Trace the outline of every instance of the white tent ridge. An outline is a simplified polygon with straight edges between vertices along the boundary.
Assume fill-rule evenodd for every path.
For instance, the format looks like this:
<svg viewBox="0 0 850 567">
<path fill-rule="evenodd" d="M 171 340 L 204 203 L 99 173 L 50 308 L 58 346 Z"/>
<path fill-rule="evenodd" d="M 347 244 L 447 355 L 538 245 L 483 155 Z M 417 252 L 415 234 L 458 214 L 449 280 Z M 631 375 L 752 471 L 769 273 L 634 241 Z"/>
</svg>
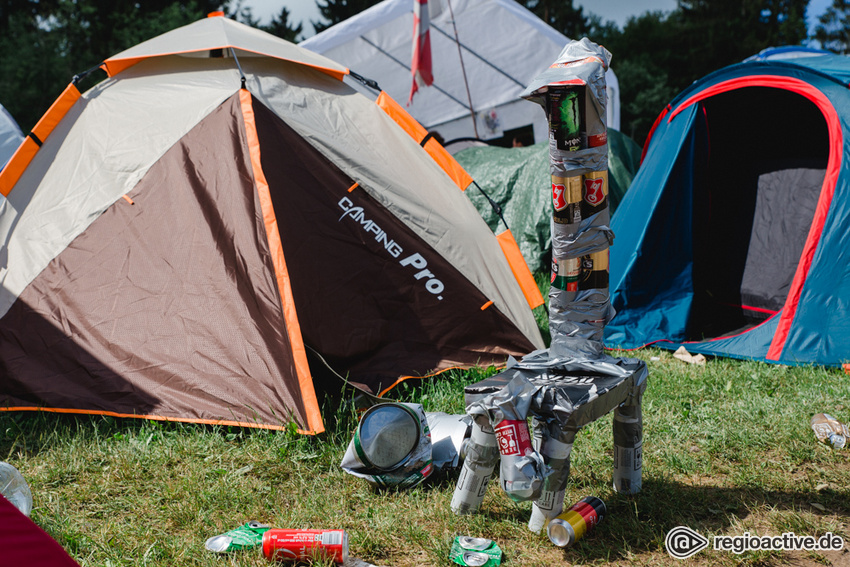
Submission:
<svg viewBox="0 0 850 567">
<path fill-rule="evenodd" d="M 503 137 L 505 132 L 532 125 L 535 143 L 547 140 L 546 118 L 539 106 L 518 97 L 532 79 L 554 62 L 563 48 L 570 40 L 513 0 L 452 0 L 450 10 L 447 0 L 429 0 L 434 84 L 418 91 L 407 109 L 427 130 L 437 132 L 446 140 L 476 136 L 485 140 Z M 323 55 L 376 82 L 393 98 L 400 101 L 408 100 L 412 80 L 410 70 L 412 46 L 413 0 L 385 0 L 380 3 L 300 43 L 302 47 Z M 607 126 L 616 129 L 620 127 L 619 87 L 616 76 L 610 68 L 606 74 L 608 93 Z M 469 98 L 477 120 L 474 127 L 469 106 Z M 461 50 L 455 38 L 455 26 Z"/>
</svg>

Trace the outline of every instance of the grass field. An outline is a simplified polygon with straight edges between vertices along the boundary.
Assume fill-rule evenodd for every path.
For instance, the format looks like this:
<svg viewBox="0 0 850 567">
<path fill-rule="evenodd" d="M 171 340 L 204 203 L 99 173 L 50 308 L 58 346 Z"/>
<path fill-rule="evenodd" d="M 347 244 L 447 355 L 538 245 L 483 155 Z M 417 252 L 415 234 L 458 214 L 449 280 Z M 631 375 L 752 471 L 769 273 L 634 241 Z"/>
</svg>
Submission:
<svg viewBox="0 0 850 567">
<path fill-rule="evenodd" d="M 567 500 L 573 502 L 591 494 L 607 502 L 610 515 L 574 547 L 563 551 L 526 529 L 531 504 L 512 502 L 492 483 L 478 515 L 454 516 L 449 506 L 457 473 L 431 479 L 407 492 L 376 492 L 363 481 L 344 473 L 338 466 L 358 419 L 350 404 L 325 409 L 327 433 L 314 438 L 290 433 L 99 417 L 28 413 L 0 414 L 0 458 L 16 466 L 30 482 L 34 497 L 33 520 L 50 534 L 83 566 L 245 566 L 269 564 L 256 549 L 219 557 L 203 549 L 206 538 L 254 519 L 279 527 L 347 529 L 351 537 L 351 555 L 381 566 L 449 565 L 448 552 L 455 535 L 470 535 L 495 539 L 505 553 L 503 564 L 521 566 L 574 564 L 703 565 L 849 565 L 850 556 L 850 450 L 836 450 L 817 442 L 809 425 L 811 414 L 825 412 L 850 422 L 850 376 L 834 369 L 785 367 L 718 359 L 701 366 L 685 364 L 666 351 L 648 350 L 628 354 L 647 360 L 650 371 L 644 402 L 644 468 L 642 493 L 633 497 L 618 496 L 611 488 L 611 415 L 581 430 L 575 445 Z M 672 560 L 663 547 L 666 532 L 682 524 L 704 535 L 821 535 L 830 532 L 846 539 L 844 552 L 733 552 L 707 549 L 685 561 Z M 426 410 L 464 413 L 462 387 L 496 371 L 480 369 L 397 390 L 393 399 L 421 402 Z"/>
</svg>

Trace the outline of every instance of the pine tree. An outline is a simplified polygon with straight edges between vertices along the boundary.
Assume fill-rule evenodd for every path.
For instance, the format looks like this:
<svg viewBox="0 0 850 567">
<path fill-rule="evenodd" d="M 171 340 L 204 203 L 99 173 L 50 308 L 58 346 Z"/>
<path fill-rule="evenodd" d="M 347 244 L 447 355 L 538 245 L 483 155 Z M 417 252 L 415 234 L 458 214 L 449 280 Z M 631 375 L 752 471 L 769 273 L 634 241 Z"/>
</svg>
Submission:
<svg viewBox="0 0 850 567">
<path fill-rule="evenodd" d="M 850 0 L 833 0 L 832 5 L 819 18 L 819 25 L 815 28 L 814 39 L 821 43 L 822 48 L 841 54 L 850 54 Z"/>
<path fill-rule="evenodd" d="M 572 39 L 580 39 L 586 36 L 590 28 L 591 22 L 584 14 L 581 6 L 575 7 L 572 0 L 521 0 L 519 2 L 553 28 Z"/>
<path fill-rule="evenodd" d="M 317 0 L 317 5 L 324 20 L 320 22 L 312 21 L 311 22 L 317 34 L 318 33 L 357 14 L 370 7 L 380 2 L 382 0 L 323 0 Z M 411 0 L 411 11 L 413 7 L 412 0 Z"/>
<path fill-rule="evenodd" d="M 284 6 L 280 13 L 274 17 L 269 25 L 260 26 L 261 29 L 276 36 L 291 42 L 296 43 L 302 39 L 303 23 L 294 26 L 289 22 L 290 14 L 289 10 Z"/>
</svg>

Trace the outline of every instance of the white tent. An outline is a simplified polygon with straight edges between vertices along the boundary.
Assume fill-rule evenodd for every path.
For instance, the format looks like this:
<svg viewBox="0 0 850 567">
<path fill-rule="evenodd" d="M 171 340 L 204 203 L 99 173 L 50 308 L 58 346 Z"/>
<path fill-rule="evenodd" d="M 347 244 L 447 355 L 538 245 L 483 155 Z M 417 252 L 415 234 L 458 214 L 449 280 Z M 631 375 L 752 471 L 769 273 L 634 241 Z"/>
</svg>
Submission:
<svg viewBox="0 0 850 567">
<path fill-rule="evenodd" d="M 14 153 L 20 144 L 23 138 L 22 133 L 18 125 L 12 117 L 4 107 L 0 104 L 0 168 L 1 170 Z"/>
<path fill-rule="evenodd" d="M 529 11 L 512 0 L 450 0 L 428 0 L 434 84 L 419 89 L 407 109 L 426 129 L 439 133 L 446 141 L 466 137 L 478 137 L 485 140 L 499 138 L 514 130 L 532 125 L 535 142 L 547 140 L 546 118 L 538 105 L 519 98 L 519 94 L 535 76 L 552 64 L 570 39 L 555 30 Z M 393 98 L 401 102 L 408 101 L 412 78 L 411 69 L 414 0 L 385 0 L 380 3 L 300 43 L 303 47 L 325 56 L 374 81 Z M 618 81 L 610 68 L 606 76 L 609 94 L 607 126 L 619 130 L 620 117 Z M 473 126 L 470 99 L 477 123 Z"/>
</svg>

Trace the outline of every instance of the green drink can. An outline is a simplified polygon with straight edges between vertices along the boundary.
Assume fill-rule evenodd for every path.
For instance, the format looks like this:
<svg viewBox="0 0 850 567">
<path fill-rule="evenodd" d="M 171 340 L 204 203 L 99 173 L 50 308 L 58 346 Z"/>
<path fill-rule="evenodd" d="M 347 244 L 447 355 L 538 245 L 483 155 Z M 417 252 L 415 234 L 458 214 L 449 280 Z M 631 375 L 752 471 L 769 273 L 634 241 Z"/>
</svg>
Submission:
<svg viewBox="0 0 850 567">
<path fill-rule="evenodd" d="M 582 99 L 580 89 L 572 87 L 550 87 L 548 95 L 548 108 L 550 132 L 555 141 L 557 149 L 563 151 L 577 151 L 583 148 L 582 140 L 583 124 Z"/>
<path fill-rule="evenodd" d="M 465 536 L 458 536 L 454 541 L 450 553 L 450 560 L 458 565 L 469 567 L 498 567 L 501 563 L 502 555 L 502 551 L 496 543 L 490 539 Z"/>
</svg>

